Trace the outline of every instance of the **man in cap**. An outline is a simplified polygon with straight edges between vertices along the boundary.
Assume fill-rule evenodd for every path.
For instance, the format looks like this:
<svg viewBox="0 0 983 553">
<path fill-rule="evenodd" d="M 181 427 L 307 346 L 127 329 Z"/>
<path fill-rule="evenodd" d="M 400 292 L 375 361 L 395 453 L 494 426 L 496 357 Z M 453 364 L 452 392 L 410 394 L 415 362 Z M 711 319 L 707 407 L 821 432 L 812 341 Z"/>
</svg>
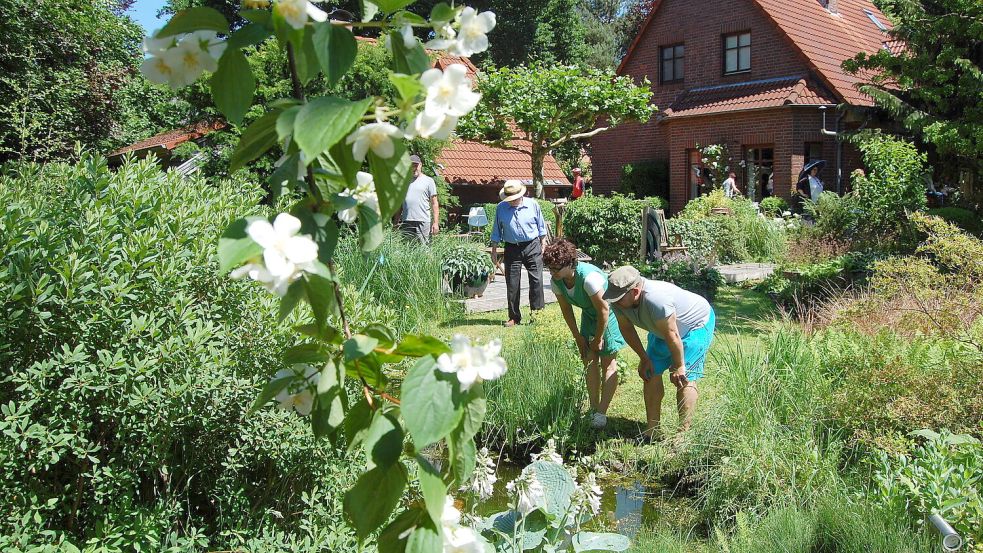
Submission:
<svg viewBox="0 0 983 553">
<path fill-rule="evenodd" d="M 510 180 L 505 182 L 499 194 L 501 201 L 496 208 L 494 225 L 491 234 L 492 256 L 497 258 L 497 248 L 499 243 L 504 242 L 505 254 L 507 298 L 509 319 L 503 325 L 509 327 L 521 323 L 520 300 L 520 283 L 522 266 L 527 269 L 529 281 L 529 301 L 531 311 L 542 310 L 545 306 L 542 273 L 543 262 L 542 257 L 543 240 L 547 233 L 545 221 L 539 204 L 534 199 L 525 198 L 526 188 L 519 180 Z"/>
<path fill-rule="evenodd" d="M 584 191 L 584 181 L 582 177 L 582 172 L 579 167 L 575 167 L 572 171 L 574 176 L 573 189 L 572 187 L 571 199 L 573 200 L 577 199 L 583 195 Z"/>
<path fill-rule="evenodd" d="M 702 377 L 705 359 L 713 338 L 715 323 L 715 313 L 705 298 L 667 282 L 644 279 L 634 267 L 626 266 L 613 271 L 609 277 L 609 285 L 603 297 L 611 304 L 624 339 L 640 358 L 638 374 L 644 381 L 644 395 L 647 418 L 647 437 L 655 437 L 660 432 L 661 405 L 665 392 L 661 375 L 668 370 L 670 374 L 670 381 L 676 388 L 676 395 L 681 431 L 688 429 L 698 396 L 696 381 Z M 643 348 L 635 326 L 648 331 L 647 347 Z"/>
<path fill-rule="evenodd" d="M 413 167 L 415 180 L 410 183 L 405 199 L 402 205 L 399 228 L 408 235 L 416 238 L 425 244 L 429 242 L 431 236 L 439 231 L 439 204 L 435 181 L 430 177 L 422 173 L 422 162 L 418 155 L 411 155 L 410 160 Z"/>
</svg>

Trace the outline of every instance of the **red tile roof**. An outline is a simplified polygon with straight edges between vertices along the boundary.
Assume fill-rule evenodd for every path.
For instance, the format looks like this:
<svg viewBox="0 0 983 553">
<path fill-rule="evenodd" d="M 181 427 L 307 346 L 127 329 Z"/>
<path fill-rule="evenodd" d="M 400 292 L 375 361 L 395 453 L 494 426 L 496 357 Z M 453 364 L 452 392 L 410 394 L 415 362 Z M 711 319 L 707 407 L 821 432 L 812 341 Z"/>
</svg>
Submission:
<svg viewBox="0 0 983 553">
<path fill-rule="evenodd" d="M 162 133 L 140 141 L 110 153 L 109 157 L 119 156 L 129 152 L 134 152 L 159 147 L 171 150 L 188 141 L 200 138 L 214 131 L 226 127 L 225 123 L 220 121 L 204 121 Z"/>
<path fill-rule="evenodd" d="M 456 139 L 443 150 L 437 160 L 443 167 L 441 174 L 447 182 L 452 184 L 497 185 L 507 179 L 532 180 L 531 159 L 529 154 L 512 150 L 501 149 L 479 143 Z M 569 185 L 569 181 L 556 161 L 552 156 L 547 155 L 543 168 L 543 177 L 547 184 L 558 185 Z M 526 151 L 530 149 L 529 142 L 515 140 L 512 144 Z"/>
<path fill-rule="evenodd" d="M 822 86 L 815 83 L 810 83 L 805 77 L 794 76 L 723 85 L 694 88 L 683 91 L 660 116 L 669 119 L 674 118 L 746 110 L 776 107 L 787 105 L 832 105 L 837 103 L 834 96 Z"/>
<path fill-rule="evenodd" d="M 838 0 L 836 13 L 828 12 L 817 0 L 748 0 L 757 4 L 785 35 L 789 37 L 794 47 L 803 54 L 810 64 L 840 98 L 853 105 L 873 105 L 872 100 L 858 91 L 855 85 L 863 80 L 863 76 L 848 75 L 841 67 L 842 62 L 860 52 L 872 53 L 883 47 L 890 37 L 878 28 L 865 12 L 869 11 L 889 30 L 892 26 L 888 18 L 868 0 Z M 632 56 L 648 26 L 657 14 L 661 0 L 654 0 L 651 11 L 630 46 L 618 69 L 618 74 L 622 73 L 628 59 Z"/>
</svg>

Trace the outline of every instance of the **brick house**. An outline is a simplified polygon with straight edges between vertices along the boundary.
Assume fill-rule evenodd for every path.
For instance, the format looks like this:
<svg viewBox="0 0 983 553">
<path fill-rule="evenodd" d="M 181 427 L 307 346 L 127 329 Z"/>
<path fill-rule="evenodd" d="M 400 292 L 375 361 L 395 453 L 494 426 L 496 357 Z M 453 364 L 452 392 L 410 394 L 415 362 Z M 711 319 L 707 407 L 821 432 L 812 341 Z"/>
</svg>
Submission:
<svg viewBox="0 0 983 553">
<path fill-rule="evenodd" d="M 773 177 L 775 195 L 789 198 L 803 164 L 815 158 L 829 162 L 821 175 L 829 191 L 845 191 L 851 170 L 862 167 L 858 151 L 824 131 L 824 109 L 827 132 L 849 131 L 874 123 L 873 101 L 856 90 L 857 77 L 846 74 L 839 64 L 859 52 L 891 47 L 885 31 L 891 27 L 889 21 L 869 0 L 655 0 L 649 15 L 618 69 L 618 74 L 650 79 L 658 115 L 645 124 L 630 123 L 592 139 L 594 187 L 600 192 L 617 191 L 624 165 L 646 161 L 668 162 L 670 208 L 674 213 L 699 194 L 703 183 L 697 145 L 726 144 L 742 191 L 747 192 L 749 174 L 755 175 L 755 198 L 763 197 L 769 173 Z"/>
</svg>

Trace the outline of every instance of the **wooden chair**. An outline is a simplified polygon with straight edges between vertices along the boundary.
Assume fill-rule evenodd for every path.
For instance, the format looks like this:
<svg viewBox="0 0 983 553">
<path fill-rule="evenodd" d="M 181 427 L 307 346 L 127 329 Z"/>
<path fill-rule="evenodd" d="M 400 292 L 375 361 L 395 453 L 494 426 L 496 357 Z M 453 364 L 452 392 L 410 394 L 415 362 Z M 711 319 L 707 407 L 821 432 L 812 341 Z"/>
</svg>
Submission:
<svg viewBox="0 0 983 553">
<path fill-rule="evenodd" d="M 667 229 L 664 210 L 647 207 L 642 211 L 641 224 L 640 257 L 644 262 L 655 258 L 677 253 L 686 255 L 687 249 L 682 240 L 682 235 L 677 233 L 669 234 Z"/>
</svg>

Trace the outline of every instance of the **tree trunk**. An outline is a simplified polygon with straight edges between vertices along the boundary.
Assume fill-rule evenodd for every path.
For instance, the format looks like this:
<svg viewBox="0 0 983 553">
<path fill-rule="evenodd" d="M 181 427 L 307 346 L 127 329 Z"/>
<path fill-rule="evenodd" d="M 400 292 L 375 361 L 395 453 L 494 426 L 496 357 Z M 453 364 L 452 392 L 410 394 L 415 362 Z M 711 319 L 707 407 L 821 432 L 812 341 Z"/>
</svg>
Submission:
<svg viewBox="0 0 983 553">
<path fill-rule="evenodd" d="M 547 150 L 538 148 L 534 146 L 532 150 L 532 165 L 533 179 L 535 190 L 535 197 L 540 199 L 544 198 L 544 191 L 543 187 L 544 183 L 543 172 L 543 163 Z"/>
</svg>

